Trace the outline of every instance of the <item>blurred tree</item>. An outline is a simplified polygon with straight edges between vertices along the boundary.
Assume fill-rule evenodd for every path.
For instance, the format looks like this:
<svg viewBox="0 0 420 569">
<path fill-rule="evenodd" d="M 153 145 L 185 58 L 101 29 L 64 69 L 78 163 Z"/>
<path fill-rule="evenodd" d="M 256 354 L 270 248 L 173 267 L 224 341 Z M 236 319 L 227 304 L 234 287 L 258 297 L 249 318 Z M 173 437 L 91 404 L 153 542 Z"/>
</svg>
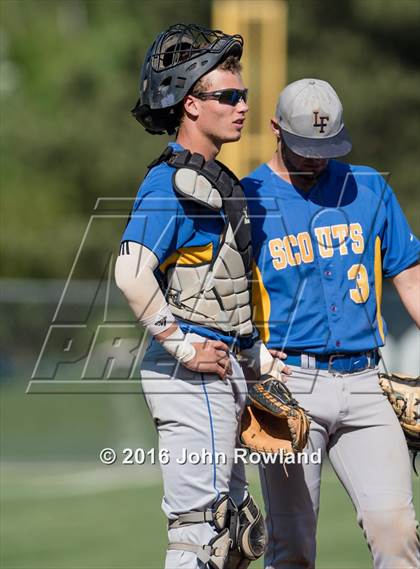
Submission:
<svg viewBox="0 0 420 569">
<path fill-rule="evenodd" d="M 3 220 L 2 225 L 3 273 L 12 276 L 63 277 L 67 275 L 97 197 L 134 197 L 147 165 L 165 144 L 166 138 L 146 136 L 128 112 L 136 102 L 140 65 L 147 49 L 157 32 L 171 24 L 188 19 L 205 25 L 209 19 L 209 3 L 186 0 L 171 1 L 90 0 L 1 0 L 1 135 Z M 102 272 L 101 243 L 87 243 L 82 260 L 86 275 Z M 114 235 L 115 246 L 125 223 L 122 219 L 119 232 Z"/>
<path fill-rule="evenodd" d="M 414 230 L 418 233 L 420 229 L 420 207 L 418 189 L 420 181 L 419 153 L 420 149 L 420 132 L 418 127 L 420 118 L 420 2 L 416 0 L 321 0 L 299 0 L 289 3 L 289 49 L 288 64 L 290 81 L 305 77 L 318 77 L 331 82 L 343 102 L 345 121 L 352 135 L 353 149 L 347 160 L 353 163 L 369 165 L 384 173 L 389 173 L 389 181 L 396 193 Z"/>
<path fill-rule="evenodd" d="M 145 135 L 128 113 L 136 99 L 140 66 L 145 51 L 157 32 L 171 24 L 183 21 L 209 24 L 211 0 L 0 0 L 0 99 L 3 274 L 9 276 L 66 277 L 97 197 L 134 197 L 147 165 L 166 143 L 167 138 Z M 420 3 L 415 0 L 370 1 L 362 0 L 297 0 L 289 4 L 289 80 L 311 76 L 327 79 L 335 86 L 344 103 L 346 121 L 352 133 L 354 150 L 350 157 L 351 162 L 369 164 L 392 174 L 391 181 L 415 229 L 419 229 L 419 205 L 414 195 L 419 183 L 419 38 Z M 122 219 L 111 236 L 105 227 L 101 238 L 87 244 L 78 276 L 96 276 L 102 272 L 103 262 L 101 255 L 105 243 L 117 245 L 124 223 Z"/>
</svg>

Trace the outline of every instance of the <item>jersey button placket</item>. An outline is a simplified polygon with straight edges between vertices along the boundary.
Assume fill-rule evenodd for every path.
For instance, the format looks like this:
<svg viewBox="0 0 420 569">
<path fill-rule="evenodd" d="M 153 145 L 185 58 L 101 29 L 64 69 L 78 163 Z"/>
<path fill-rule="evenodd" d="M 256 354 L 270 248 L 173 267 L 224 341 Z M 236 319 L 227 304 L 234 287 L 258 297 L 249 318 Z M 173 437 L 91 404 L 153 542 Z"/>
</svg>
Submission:
<svg viewBox="0 0 420 569">
<path fill-rule="evenodd" d="M 327 313 L 331 331 L 332 333 L 332 344 L 329 349 L 333 351 L 340 347 L 340 341 L 333 339 L 337 330 L 337 324 L 340 318 L 338 304 L 336 296 L 337 291 L 332 277 L 333 273 L 331 269 L 331 260 L 326 267 L 322 271 L 324 289 L 329 296 L 329 303 Z"/>
</svg>

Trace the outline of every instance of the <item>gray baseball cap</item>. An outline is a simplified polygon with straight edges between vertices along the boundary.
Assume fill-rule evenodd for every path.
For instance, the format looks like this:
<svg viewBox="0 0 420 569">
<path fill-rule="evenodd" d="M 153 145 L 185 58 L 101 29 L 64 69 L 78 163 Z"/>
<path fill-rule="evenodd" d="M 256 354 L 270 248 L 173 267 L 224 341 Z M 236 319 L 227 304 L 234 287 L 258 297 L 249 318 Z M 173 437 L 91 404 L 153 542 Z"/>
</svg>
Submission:
<svg viewBox="0 0 420 569">
<path fill-rule="evenodd" d="M 343 121 L 343 107 L 337 94 L 329 83 L 320 79 L 306 78 L 290 83 L 280 94 L 276 108 L 276 117 L 279 122 L 284 142 L 293 152 L 301 156 L 311 158 L 332 158 L 344 156 L 349 153 L 352 147 L 350 138 Z"/>
</svg>

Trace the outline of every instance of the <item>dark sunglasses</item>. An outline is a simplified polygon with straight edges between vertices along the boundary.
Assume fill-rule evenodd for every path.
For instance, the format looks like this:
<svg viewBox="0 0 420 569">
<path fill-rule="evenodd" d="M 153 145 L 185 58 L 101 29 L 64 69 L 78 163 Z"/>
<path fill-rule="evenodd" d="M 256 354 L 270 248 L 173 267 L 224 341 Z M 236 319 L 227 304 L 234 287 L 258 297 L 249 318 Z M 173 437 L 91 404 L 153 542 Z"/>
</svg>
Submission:
<svg viewBox="0 0 420 569">
<path fill-rule="evenodd" d="M 220 103 L 235 106 L 242 100 L 246 103 L 248 94 L 248 89 L 241 90 L 239 89 L 226 89 L 217 91 L 210 92 L 206 92 L 195 94 L 194 96 L 202 100 L 216 100 Z"/>
</svg>

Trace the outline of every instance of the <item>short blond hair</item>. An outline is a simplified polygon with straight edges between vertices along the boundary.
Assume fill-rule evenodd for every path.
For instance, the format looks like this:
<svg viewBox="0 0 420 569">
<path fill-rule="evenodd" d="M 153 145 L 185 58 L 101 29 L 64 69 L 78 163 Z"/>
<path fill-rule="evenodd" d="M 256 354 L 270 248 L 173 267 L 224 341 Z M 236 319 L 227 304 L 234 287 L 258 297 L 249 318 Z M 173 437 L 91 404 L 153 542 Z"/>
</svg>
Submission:
<svg viewBox="0 0 420 569">
<path fill-rule="evenodd" d="M 238 57 L 234 56 L 229 56 L 213 69 L 230 72 L 234 74 L 239 74 L 242 70 L 242 66 Z M 210 84 L 207 78 L 208 73 L 197 81 L 191 89 L 190 94 L 194 96 L 206 91 L 210 86 Z"/>
</svg>

